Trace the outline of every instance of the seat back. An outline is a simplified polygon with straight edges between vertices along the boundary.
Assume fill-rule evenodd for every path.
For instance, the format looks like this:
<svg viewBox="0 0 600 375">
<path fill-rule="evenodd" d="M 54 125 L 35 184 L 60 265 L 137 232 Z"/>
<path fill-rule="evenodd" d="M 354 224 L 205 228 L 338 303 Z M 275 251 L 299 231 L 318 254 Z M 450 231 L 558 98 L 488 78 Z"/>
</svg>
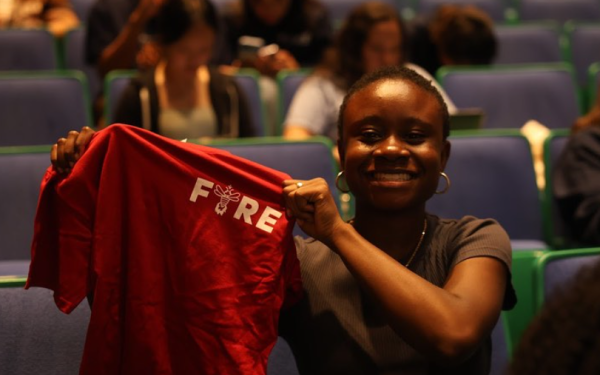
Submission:
<svg viewBox="0 0 600 375">
<path fill-rule="evenodd" d="M 542 307 L 545 300 L 555 292 L 557 288 L 564 285 L 572 280 L 582 268 L 600 260 L 600 248 L 592 248 L 588 249 L 576 249 L 546 252 L 539 257 L 536 262 L 534 268 L 534 276 L 536 299 L 538 309 Z"/>
<path fill-rule="evenodd" d="M 563 54 L 561 46 L 561 33 L 557 24 L 553 23 L 534 23 L 530 24 L 506 25 L 496 25 L 494 29 L 498 44 L 498 48 L 496 56 L 494 60 L 494 64 L 515 64 L 532 63 L 559 62 L 563 61 Z"/>
<path fill-rule="evenodd" d="M 2 242 L 0 246 L 0 261 L 9 260 L 29 260 L 31 256 L 31 243 L 33 235 L 34 220 L 40 189 L 40 185 L 45 172 L 50 165 L 49 146 L 38 146 L 36 147 L 8 147 L 0 148 L 0 169 L 2 173 L 0 180 L 0 238 Z"/>
<path fill-rule="evenodd" d="M 17 285 L 0 282 L 0 350 L 0 366 L 3 374 L 20 375 L 40 374 L 53 375 L 78 374 L 90 315 L 89 305 L 85 301 L 69 315 L 64 314 L 56 307 L 51 290 L 40 288 L 23 289 L 24 281 Z"/>
<path fill-rule="evenodd" d="M 516 131 L 508 131 L 504 133 L 469 133 L 450 136 L 451 155 L 445 170 L 452 182 L 447 193 L 433 196 L 427 203 L 428 212 L 447 218 L 460 218 L 465 215 L 471 215 L 481 218 L 492 218 L 497 220 L 504 228 L 512 240 L 532 241 L 532 248 L 546 248 L 542 234 L 541 203 L 536 183 L 531 150 L 527 139 Z M 444 182 L 440 181 L 442 190 Z"/>
<path fill-rule="evenodd" d="M 296 92 L 302 83 L 307 78 L 310 73 L 310 70 L 303 69 L 305 70 L 291 71 L 282 71 L 277 76 L 277 80 L 279 95 L 279 123 L 280 127 L 278 135 L 281 135 L 283 131 L 283 126 L 289 107 Z"/>
<path fill-rule="evenodd" d="M 267 375 L 299 375 L 299 371 L 294 356 L 290 347 L 286 340 L 279 336 L 276 343 L 270 354 L 267 365 Z"/>
<path fill-rule="evenodd" d="M 0 70 L 53 70 L 58 68 L 58 56 L 56 40 L 50 32 L 44 29 L 5 29 L 0 31 L 0 64 Z"/>
<path fill-rule="evenodd" d="M 104 80 L 104 120 L 107 125 L 113 124 L 117 106 L 122 94 L 132 78 L 135 76 L 136 72 L 133 70 L 115 70 L 108 73 Z"/>
<path fill-rule="evenodd" d="M 586 87 L 588 80 L 588 69 L 592 63 L 600 61 L 600 51 L 598 47 L 600 44 L 600 21 L 595 23 L 587 24 L 572 22 L 567 23 L 564 28 L 569 41 L 570 49 L 570 58 L 576 73 L 577 81 L 581 87 Z"/>
<path fill-rule="evenodd" d="M 568 128 L 580 113 L 579 95 L 573 76 L 573 72 L 568 64 L 553 64 L 513 66 L 509 65 L 485 68 L 468 68 L 446 67 L 438 70 L 438 78 L 449 96 L 459 108 L 482 108 L 486 114 L 484 128 L 519 128 L 531 119 L 535 119 L 551 129 Z"/>
<path fill-rule="evenodd" d="M 100 93 L 102 89 L 102 81 L 95 66 L 88 64 L 85 57 L 86 29 L 81 27 L 69 31 L 65 36 L 62 42 L 63 46 L 64 66 L 66 69 L 73 70 L 80 70 L 85 74 L 89 85 L 89 96 L 91 100 L 94 100 Z M 78 0 L 82 3 L 89 2 L 89 0 Z"/>
<path fill-rule="evenodd" d="M 332 145 L 329 139 L 322 137 L 315 137 L 305 141 L 289 141 L 276 137 L 269 137 L 261 139 L 243 139 L 211 143 L 210 145 L 230 152 L 235 155 L 245 158 L 271 168 L 287 173 L 294 179 L 310 179 L 321 177 L 325 179 L 339 207 L 339 200 L 335 184 L 335 180 L 338 169 L 337 164 L 332 156 Z M 297 235 L 305 235 L 297 226 L 293 232 Z"/>
<path fill-rule="evenodd" d="M 89 99 L 87 93 L 87 85 L 85 77 L 81 72 L 73 71 L 56 73 L 36 73 L 28 72 L 0 73 L 0 112 L 2 116 L 0 130 L 0 146 L 29 145 L 46 145 L 55 143 L 57 139 L 66 135 L 69 130 L 77 129 L 91 124 Z"/>
<path fill-rule="evenodd" d="M 245 96 L 248 104 L 254 128 L 254 132 L 256 136 L 264 136 L 266 135 L 264 110 L 259 83 L 259 76 L 257 72 L 249 69 L 244 69 L 237 72 L 234 76 L 236 82 Z"/>
<path fill-rule="evenodd" d="M 567 235 L 568 227 L 560 215 L 558 207 L 554 198 L 553 187 L 553 178 L 554 168 L 562 151 L 568 142 L 569 134 L 569 130 L 553 130 L 544 142 L 544 155 L 545 175 L 546 183 L 543 201 L 544 223 L 544 231 L 546 240 L 553 248 L 558 249 L 568 246 Z"/>
<path fill-rule="evenodd" d="M 587 97 L 588 95 L 587 102 L 587 110 L 591 109 L 595 104 L 597 100 L 598 90 L 599 85 L 600 87 L 600 61 L 591 64 L 588 70 Z"/>
<path fill-rule="evenodd" d="M 492 332 L 491 339 L 492 337 L 492 350 L 490 375 L 504 375 L 508 366 L 510 358 L 510 353 L 511 351 L 505 327 L 505 318 L 504 313 L 502 313 Z"/>
<path fill-rule="evenodd" d="M 419 0 L 416 8 L 418 14 L 430 14 L 434 12 L 437 7 L 443 4 L 472 5 L 477 7 L 484 11 L 496 22 L 503 22 L 505 19 L 505 15 L 506 5 L 504 1 L 500 0 L 450 0 L 452 1 L 444 0 Z"/>
<path fill-rule="evenodd" d="M 600 2 L 593 0 L 520 0 L 517 5 L 518 14 L 521 21 L 541 20 L 554 20 L 563 23 L 569 20 L 588 21 L 598 21 L 600 18 Z"/>
</svg>

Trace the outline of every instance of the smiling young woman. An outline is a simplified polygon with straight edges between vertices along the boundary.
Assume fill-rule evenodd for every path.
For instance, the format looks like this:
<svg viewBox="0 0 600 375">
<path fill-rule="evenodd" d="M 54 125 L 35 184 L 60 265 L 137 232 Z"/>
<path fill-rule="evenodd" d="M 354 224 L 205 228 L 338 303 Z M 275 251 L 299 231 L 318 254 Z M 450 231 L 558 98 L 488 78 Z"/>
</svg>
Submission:
<svg viewBox="0 0 600 375">
<path fill-rule="evenodd" d="M 348 91 L 340 110 L 338 143 L 342 169 L 348 186 L 356 198 L 356 216 L 350 224 L 341 219 L 326 184 L 321 180 L 287 181 L 284 190 L 288 212 L 313 239 L 296 239 L 306 298 L 282 317 L 281 332 L 292 345 L 303 374 L 489 374 L 491 352 L 490 335 L 502 308 L 512 308 L 516 299 L 510 280 L 511 247 L 505 231 L 493 220 L 468 217 L 460 219 L 445 219 L 426 213 L 425 202 L 434 194 L 450 153 L 448 137 L 448 111 L 441 96 L 429 81 L 408 68 L 392 67 L 377 71 L 362 78 Z"/>
</svg>

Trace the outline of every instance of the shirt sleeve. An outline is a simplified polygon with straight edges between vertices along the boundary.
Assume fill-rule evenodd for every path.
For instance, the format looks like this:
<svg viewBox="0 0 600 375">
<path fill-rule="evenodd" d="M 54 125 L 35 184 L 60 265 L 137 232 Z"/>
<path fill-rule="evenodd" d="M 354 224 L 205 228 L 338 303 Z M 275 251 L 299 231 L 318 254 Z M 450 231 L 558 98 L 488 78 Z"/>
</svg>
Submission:
<svg viewBox="0 0 600 375">
<path fill-rule="evenodd" d="M 511 279 L 512 249 L 509 236 L 506 232 L 495 220 L 489 219 L 478 219 L 467 216 L 457 222 L 457 230 L 453 239 L 452 247 L 455 249 L 451 263 L 450 268 L 465 260 L 477 257 L 490 257 L 498 260 L 505 265 L 508 272 L 508 276 L 503 305 L 503 309 L 508 310 L 513 308 L 516 303 L 516 294 Z"/>
<path fill-rule="evenodd" d="M 295 126 L 302 127 L 314 135 L 322 135 L 329 136 L 336 128 L 339 106 L 343 97 L 343 93 L 337 94 L 334 84 L 323 78 L 313 76 L 306 79 L 298 89 L 290 105 L 285 121 L 284 126 Z"/>
<path fill-rule="evenodd" d="M 26 288 L 34 286 L 47 288 L 53 290 L 55 303 L 62 312 L 69 313 L 82 301 L 91 289 L 90 259 L 92 254 L 94 218 L 98 191 L 98 169 L 106 153 L 105 142 L 93 142 L 99 137 L 95 134 L 86 152 L 69 175 L 64 176 L 49 168 L 42 182 L 40 196 L 34 222 L 34 235 L 32 243 L 32 258 Z"/>
</svg>

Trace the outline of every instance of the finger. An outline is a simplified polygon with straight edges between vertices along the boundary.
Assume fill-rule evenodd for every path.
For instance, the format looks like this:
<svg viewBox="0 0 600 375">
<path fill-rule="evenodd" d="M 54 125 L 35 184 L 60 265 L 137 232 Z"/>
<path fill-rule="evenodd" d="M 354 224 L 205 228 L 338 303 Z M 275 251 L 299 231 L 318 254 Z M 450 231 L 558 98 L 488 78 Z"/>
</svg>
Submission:
<svg viewBox="0 0 600 375">
<path fill-rule="evenodd" d="M 64 173 L 67 168 L 67 164 L 64 159 L 64 145 L 66 141 L 66 138 L 61 138 L 57 141 L 56 148 L 56 166 L 57 170 L 61 173 Z"/>
<path fill-rule="evenodd" d="M 75 161 L 77 161 L 85 151 L 95 131 L 89 127 L 85 126 L 87 127 L 83 127 L 79 135 L 75 141 Z"/>
<path fill-rule="evenodd" d="M 51 156 L 51 163 L 56 170 L 58 170 L 59 169 L 57 165 L 57 148 L 58 148 L 57 144 L 54 144 L 51 149 L 50 158 Z M 60 169 L 59 172 L 61 172 Z"/>
<path fill-rule="evenodd" d="M 75 142 L 76 139 L 79 134 L 77 131 L 70 131 L 63 146 L 62 150 L 63 154 L 63 158 L 65 162 L 68 166 L 68 168 L 72 168 L 76 160 L 74 156 Z"/>
</svg>

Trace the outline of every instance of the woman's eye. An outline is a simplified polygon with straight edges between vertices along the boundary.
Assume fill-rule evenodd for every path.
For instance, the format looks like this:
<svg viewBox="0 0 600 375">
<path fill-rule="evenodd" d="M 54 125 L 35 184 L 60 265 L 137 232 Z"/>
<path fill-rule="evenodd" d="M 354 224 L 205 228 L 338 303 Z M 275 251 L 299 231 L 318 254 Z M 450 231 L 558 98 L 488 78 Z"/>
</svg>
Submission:
<svg viewBox="0 0 600 375">
<path fill-rule="evenodd" d="M 368 141 L 373 141 L 379 138 L 379 133 L 375 131 L 371 130 L 366 130 L 368 131 L 363 131 L 361 134 L 362 138 Z"/>
<path fill-rule="evenodd" d="M 425 135 L 421 133 L 413 132 L 411 133 L 409 133 L 406 137 L 407 140 L 413 142 L 418 142 L 422 141 L 425 137 Z"/>
</svg>

